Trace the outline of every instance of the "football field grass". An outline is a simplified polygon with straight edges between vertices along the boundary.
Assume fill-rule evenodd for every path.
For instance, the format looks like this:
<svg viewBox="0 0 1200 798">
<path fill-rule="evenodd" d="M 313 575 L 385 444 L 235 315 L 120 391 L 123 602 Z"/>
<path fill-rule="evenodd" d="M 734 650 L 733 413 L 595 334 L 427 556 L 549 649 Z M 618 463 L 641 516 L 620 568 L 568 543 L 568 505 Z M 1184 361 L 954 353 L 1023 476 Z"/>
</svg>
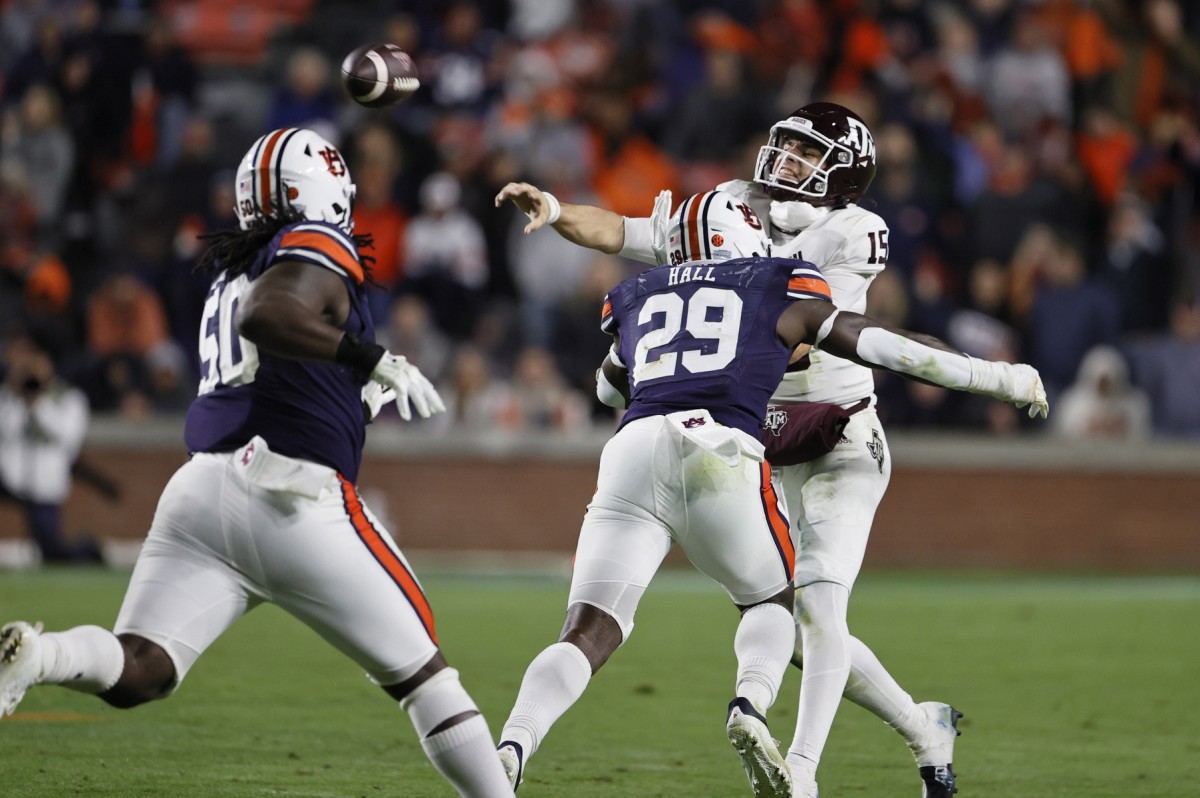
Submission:
<svg viewBox="0 0 1200 798">
<path fill-rule="evenodd" d="M 947 700 L 966 713 L 955 757 L 961 798 L 1058 797 L 1168 798 L 1200 795 L 1200 577 L 1083 577 L 885 574 L 866 571 L 851 603 L 850 625 L 917 700 Z M 350 662 L 275 607 L 262 607 L 243 619 L 202 658 L 173 698 L 129 711 L 113 710 L 92 697 L 49 686 L 32 689 L 13 717 L 0 720 L 0 761 L 3 797 L 56 796 L 452 796 L 422 755 L 407 717 Z M 527 768 L 521 798 L 616 796 L 750 796 L 750 790 L 722 728 L 735 670 L 731 644 L 737 615 L 718 588 L 690 572 L 662 573 L 645 597 L 632 638 L 595 678 L 582 699 L 556 726 Z M 564 611 L 566 576 L 508 576 L 421 569 L 444 650 L 498 734 L 529 660 L 558 634 Z M 919 797 L 916 770 L 901 738 L 865 711 L 844 701 L 819 770 L 822 796 Z M 43 620 L 51 630 L 84 623 L 112 625 L 128 573 L 90 569 L 0 573 L 0 619 Z M 794 722 L 799 673 L 792 668 L 769 720 L 786 747 Z"/>
</svg>

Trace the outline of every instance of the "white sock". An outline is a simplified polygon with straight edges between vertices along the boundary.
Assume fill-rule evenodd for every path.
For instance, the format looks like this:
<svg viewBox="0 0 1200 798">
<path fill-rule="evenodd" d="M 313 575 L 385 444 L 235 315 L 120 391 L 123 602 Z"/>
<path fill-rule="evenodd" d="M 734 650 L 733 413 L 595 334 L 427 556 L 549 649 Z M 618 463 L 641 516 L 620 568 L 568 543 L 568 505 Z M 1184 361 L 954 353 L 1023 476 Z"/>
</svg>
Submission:
<svg viewBox="0 0 1200 798">
<path fill-rule="evenodd" d="M 549 729 L 581 696 L 590 680 L 592 673 L 590 662 L 579 648 L 569 643 L 556 643 L 543 650 L 530 664 L 526 671 L 514 706 L 500 736 L 500 741 L 512 741 L 521 744 L 526 762 L 538 748 Z"/>
<path fill-rule="evenodd" d="M 40 634 L 40 640 L 43 660 L 41 684 L 56 684 L 90 694 L 102 693 L 113 687 L 121 676 L 125 665 L 124 649 L 117 637 L 110 631 L 97 626 L 87 625 L 60 632 Z"/>
<path fill-rule="evenodd" d="M 849 632 L 845 617 L 850 593 L 845 587 L 827 582 L 818 582 L 799 589 L 796 594 L 796 616 L 800 626 L 799 642 L 803 655 L 803 672 L 795 733 L 787 755 L 789 762 L 811 761 L 813 770 L 819 762 L 850 672 Z"/>
<path fill-rule="evenodd" d="M 791 657 L 794 646 L 795 626 L 791 613 L 784 607 L 775 603 L 764 603 L 752 607 L 743 613 L 735 635 L 734 648 L 738 663 L 734 695 L 748 699 L 757 711 L 764 715 L 774 702 Z"/>
<path fill-rule="evenodd" d="M 453 785 L 460 795 L 472 798 L 499 798 L 512 795 L 512 790 L 495 750 L 487 724 L 482 715 L 475 715 L 434 734 L 429 733 L 448 719 L 465 712 L 478 711 L 475 704 L 459 681 L 457 670 L 446 667 L 422 684 L 400 702 L 400 706 L 408 713 L 419 736 L 422 747 L 432 764 Z"/>
<path fill-rule="evenodd" d="M 912 698 L 886 670 L 876 656 L 862 641 L 852 637 L 850 641 L 851 663 L 851 673 L 846 685 L 845 698 L 873 713 L 908 739 L 912 730 L 910 726 L 917 707 Z"/>
</svg>

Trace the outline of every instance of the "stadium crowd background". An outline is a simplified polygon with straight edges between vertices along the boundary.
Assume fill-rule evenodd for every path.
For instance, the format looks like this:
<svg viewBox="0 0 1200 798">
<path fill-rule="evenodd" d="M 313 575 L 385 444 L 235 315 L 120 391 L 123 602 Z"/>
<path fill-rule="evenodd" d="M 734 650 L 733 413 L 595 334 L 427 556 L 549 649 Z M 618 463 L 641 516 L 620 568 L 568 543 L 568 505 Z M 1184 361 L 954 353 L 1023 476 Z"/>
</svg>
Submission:
<svg viewBox="0 0 1200 798">
<path fill-rule="evenodd" d="M 545 0 L 409 1 L 219 0 L 0 0 L 0 335 L 23 325 L 54 353 L 61 374 L 84 389 L 94 410 L 137 419 L 184 410 L 195 392 L 197 335 L 208 280 L 192 273 L 202 233 L 235 226 L 233 168 L 254 138 L 278 126 L 312 126 L 342 147 L 358 187 L 356 230 L 374 234 L 375 279 L 385 286 L 373 305 L 383 341 L 441 385 L 451 412 L 426 424 L 572 431 L 612 423 L 611 411 L 594 402 L 593 373 L 608 344 L 597 323 L 605 290 L 641 266 L 572 246 L 550 231 L 523 237 L 524 216 L 491 200 L 506 181 L 527 179 L 564 199 L 644 217 L 662 187 L 679 199 L 733 177 L 748 178 L 771 124 L 812 99 L 839 101 L 863 115 L 877 137 L 879 172 L 866 203 L 889 223 L 888 268 L 871 289 L 870 314 L 912 330 L 934 333 L 974 356 L 1030 362 L 1040 370 L 1051 395 L 1053 430 L 1065 435 L 1200 437 L 1200 6 L 1173 0 L 756 0 Z M 880 414 L 889 427 L 973 428 L 1005 433 L 1023 428 L 1022 416 L 998 402 L 880 378 Z M 383 111 L 366 111 L 347 99 L 335 77 L 343 54 L 368 41 L 391 41 L 414 56 L 424 85 L 412 100 Z"/>
</svg>

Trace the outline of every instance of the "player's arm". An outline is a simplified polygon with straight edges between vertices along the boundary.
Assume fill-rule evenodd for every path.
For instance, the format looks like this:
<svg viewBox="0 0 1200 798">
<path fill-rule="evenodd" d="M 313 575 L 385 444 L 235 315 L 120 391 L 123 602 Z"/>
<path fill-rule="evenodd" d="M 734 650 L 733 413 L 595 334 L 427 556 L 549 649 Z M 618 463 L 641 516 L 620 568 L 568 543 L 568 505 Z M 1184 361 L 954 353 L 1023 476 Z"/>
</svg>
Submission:
<svg viewBox="0 0 1200 798">
<path fill-rule="evenodd" d="M 620 342 L 619 335 L 613 335 L 613 344 L 596 374 L 597 386 L 597 396 L 603 404 L 618 409 L 623 409 L 627 407 L 631 399 L 627 367 L 621 362 L 618 354 Z"/>
<path fill-rule="evenodd" d="M 277 263 L 251 283 L 250 289 L 239 307 L 236 322 L 239 334 L 256 344 L 262 350 L 276 356 L 290 359 L 335 362 L 339 346 L 345 335 L 341 326 L 349 315 L 350 299 L 342 278 L 331 270 L 295 261 Z"/>
<path fill-rule="evenodd" d="M 529 183 L 509 183 L 502 188 L 495 198 L 496 207 L 509 200 L 530 219 L 523 232 L 528 234 L 548 224 L 567 240 L 575 244 L 610 254 L 616 254 L 653 264 L 656 260 L 651 244 L 651 220 L 647 218 L 627 218 L 608 210 L 594 206 L 561 202 L 550 194 Z"/>
<path fill-rule="evenodd" d="M 444 410 L 444 404 L 433 385 L 404 358 L 387 352 L 384 347 L 358 338 L 340 329 L 350 312 L 350 297 L 342 277 L 331 270 L 303 262 L 284 261 L 277 263 L 252 282 L 235 320 L 239 334 L 256 344 L 262 351 L 283 358 L 337 363 L 354 369 L 365 379 L 373 380 L 396 392 L 398 408 L 403 419 L 411 418 L 410 400 L 423 418 Z"/>
<path fill-rule="evenodd" d="M 871 368 L 881 368 L 905 375 L 911 379 L 943 387 L 988 395 L 1022 407 L 1029 404 L 1031 417 L 1048 415 L 1048 404 L 1040 376 L 1032 366 L 977 359 L 960 352 L 934 337 L 909 333 L 852 312 L 838 311 L 830 302 L 822 300 L 803 300 L 791 304 L 781 314 L 777 324 L 777 333 L 790 347 L 800 343 L 808 343 L 821 350 Z"/>
</svg>

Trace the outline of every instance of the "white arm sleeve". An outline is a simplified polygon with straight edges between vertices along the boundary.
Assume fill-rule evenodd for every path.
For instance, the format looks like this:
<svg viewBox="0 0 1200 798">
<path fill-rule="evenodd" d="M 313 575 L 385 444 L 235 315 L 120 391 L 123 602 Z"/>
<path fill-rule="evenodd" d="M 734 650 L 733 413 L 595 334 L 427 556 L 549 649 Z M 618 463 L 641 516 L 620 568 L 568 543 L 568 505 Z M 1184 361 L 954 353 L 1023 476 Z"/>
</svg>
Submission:
<svg viewBox="0 0 1200 798">
<path fill-rule="evenodd" d="M 607 406 L 617 409 L 623 409 L 627 406 L 624 398 L 616 387 L 611 384 L 604 373 L 603 368 L 599 368 L 596 373 L 597 389 L 596 387 L 597 396 L 601 402 Z"/>
<path fill-rule="evenodd" d="M 632 218 L 624 217 L 624 243 L 622 249 L 618 252 L 619 256 L 635 260 L 652 265 L 657 263 L 652 244 L 652 231 L 651 220 L 647 217 Z"/>
<path fill-rule="evenodd" d="M 856 350 L 859 357 L 868 362 L 886 369 L 921 379 L 945 387 L 960 390 L 970 389 L 972 380 L 971 359 L 965 355 L 936 349 L 879 327 L 869 327 L 860 332 Z"/>
</svg>

